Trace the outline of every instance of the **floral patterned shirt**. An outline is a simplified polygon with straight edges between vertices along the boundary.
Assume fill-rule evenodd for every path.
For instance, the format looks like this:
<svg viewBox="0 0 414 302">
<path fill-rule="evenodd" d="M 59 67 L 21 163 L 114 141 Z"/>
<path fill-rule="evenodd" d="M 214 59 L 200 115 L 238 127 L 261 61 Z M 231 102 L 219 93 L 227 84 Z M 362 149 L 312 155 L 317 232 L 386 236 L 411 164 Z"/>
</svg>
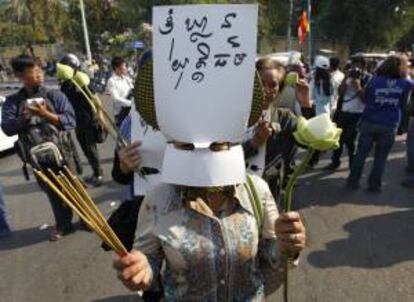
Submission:
<svg viewBox="0 0 414 302">
<path fill-rule="evenodd" d="M 252 175 L 256 190 L 261 200 L 265 218 L 259 231 L 247 190 L 243 185 L 236 186 L 230 202 L 225 202 L 226 207 L 219 210 L 216 217 L 204 201 L 199 198 L 195 200 L 186 200 L 175 185 L 161 184 L 146 196 L 140 211 L 136 237 L 135 248 L 146 254 L 152 268 L 154 280 L 159 279 L 162 264 L 165 260 L 162 279 L 165 301 L 265 301 L 264 282 L 264 268 L 272 268 L 280 276 L 280 259 L 278 255 L 274 225 L 279 214 L 274 200 L 266 182 Z"/>
</svg>

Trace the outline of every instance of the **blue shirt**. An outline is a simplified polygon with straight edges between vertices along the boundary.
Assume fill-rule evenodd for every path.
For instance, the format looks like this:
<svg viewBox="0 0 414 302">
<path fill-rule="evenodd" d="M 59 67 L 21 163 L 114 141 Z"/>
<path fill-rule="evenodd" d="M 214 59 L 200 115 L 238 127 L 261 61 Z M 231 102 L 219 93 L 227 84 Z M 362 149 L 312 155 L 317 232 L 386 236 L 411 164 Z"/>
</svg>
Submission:
<svg viewBox="0 0 414 302">
<path fill-rule="evenodd" d="M 8 96 L 2 108 L 1 128 L 6 135 L 11 136 L 16 135 L 23 131 L 27 125 L 27 121 L 24 119 L 19 111 L 21 107 L 21 102 L 26 101 L 30 96 L 26 92 L 24 88 L 23 88 L 15 94 Z M 76 125 L 75 114 L 73 108 L 65 95 L 61 92 L 57 90 L 48 90 L 44 87 L 41 87 L 37 96 L 40 95 L 46 94 L 54 109 L 59 119 L 58 129 L 65 131 L 74 129 Z"/>
<path fill-rule="evenodd" d="M 374 76 L 368 84 L 366 91 L 366 107 L 363 113 L 362 120 L 371 123 L 382 125 L 387 127 L 396 128 L 399 126 L 402 116 L 403 109 L 406 105 L 413 87 L 413 83 L 406 79 L 396 79 L 380 76 Z"/>
</svg>

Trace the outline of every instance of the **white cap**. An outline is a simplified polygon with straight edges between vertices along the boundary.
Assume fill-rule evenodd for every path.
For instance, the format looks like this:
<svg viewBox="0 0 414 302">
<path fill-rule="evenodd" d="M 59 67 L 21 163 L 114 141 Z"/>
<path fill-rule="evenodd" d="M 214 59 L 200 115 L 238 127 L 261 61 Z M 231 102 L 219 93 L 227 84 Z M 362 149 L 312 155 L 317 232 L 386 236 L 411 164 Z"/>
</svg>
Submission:
<svg viewBox="0 0 414 302">
<path fill-rule="evenodd" d="M 300 52 L 296 51 L 292 51 L 289 56 L 288 63 L 288 65 L 299 65 L 303 66 L 303 62 L 302 64 L 301 59 L 302 56 Z"/>
<path fill-rule="evenodd" d="M 315 58 L 315 62 L 314 64 L 316 68 L 324 69 L 326 70 L 330 68 L 330 62 L 328 57 L 322 56 L 318 56 Z"/>
</svg>

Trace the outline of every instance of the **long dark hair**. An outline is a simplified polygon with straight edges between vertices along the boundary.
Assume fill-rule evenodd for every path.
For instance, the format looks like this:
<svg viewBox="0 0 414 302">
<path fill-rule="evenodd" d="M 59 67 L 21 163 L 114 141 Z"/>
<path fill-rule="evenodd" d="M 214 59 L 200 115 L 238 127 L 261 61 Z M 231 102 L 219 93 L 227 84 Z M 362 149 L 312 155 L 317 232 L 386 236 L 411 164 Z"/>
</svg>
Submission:
<svg viewBox="0 0 414 302">
<path fill-rule="evenodd" d="M 402 78 L 401 72 L 400 70 L 403 63 L 403 55 L 392 55 L 387 58 L 378 68 L 376 74 L 378 76 L 382 76 L 386 77 L 399 79 Z"/>
<path fill-rule="evenodd" d="M 320 94 L 321 92 L 321 85 L 323 89 L 323 93 L 327 96 L 331 96 L 332 94 L 331 81 L 331 76 L 328 70 L 317 68 L 315 72 L 315 87 Z"/>
</svg>

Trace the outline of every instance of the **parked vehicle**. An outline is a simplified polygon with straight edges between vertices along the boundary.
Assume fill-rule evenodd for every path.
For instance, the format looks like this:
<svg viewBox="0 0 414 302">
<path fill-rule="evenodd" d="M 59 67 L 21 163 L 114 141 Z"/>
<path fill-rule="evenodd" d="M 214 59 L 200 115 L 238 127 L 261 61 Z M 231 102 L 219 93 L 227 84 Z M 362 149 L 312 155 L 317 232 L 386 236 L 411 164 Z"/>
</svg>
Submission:
<svg viewBox="0 0 414 302">
<path fill-rule="evenodd" d="M 13 148 L 14 146 L 14 144 L 17 140 L 17 136 L 9 137 L 4 134 L 0 127 L 0 152 L 8 150 Z M 2 107 L 5 101 L 5 97 L 4 96 L 0 96 L 0 125 L 1 123 L 1 115 Z"/>
</svg>

